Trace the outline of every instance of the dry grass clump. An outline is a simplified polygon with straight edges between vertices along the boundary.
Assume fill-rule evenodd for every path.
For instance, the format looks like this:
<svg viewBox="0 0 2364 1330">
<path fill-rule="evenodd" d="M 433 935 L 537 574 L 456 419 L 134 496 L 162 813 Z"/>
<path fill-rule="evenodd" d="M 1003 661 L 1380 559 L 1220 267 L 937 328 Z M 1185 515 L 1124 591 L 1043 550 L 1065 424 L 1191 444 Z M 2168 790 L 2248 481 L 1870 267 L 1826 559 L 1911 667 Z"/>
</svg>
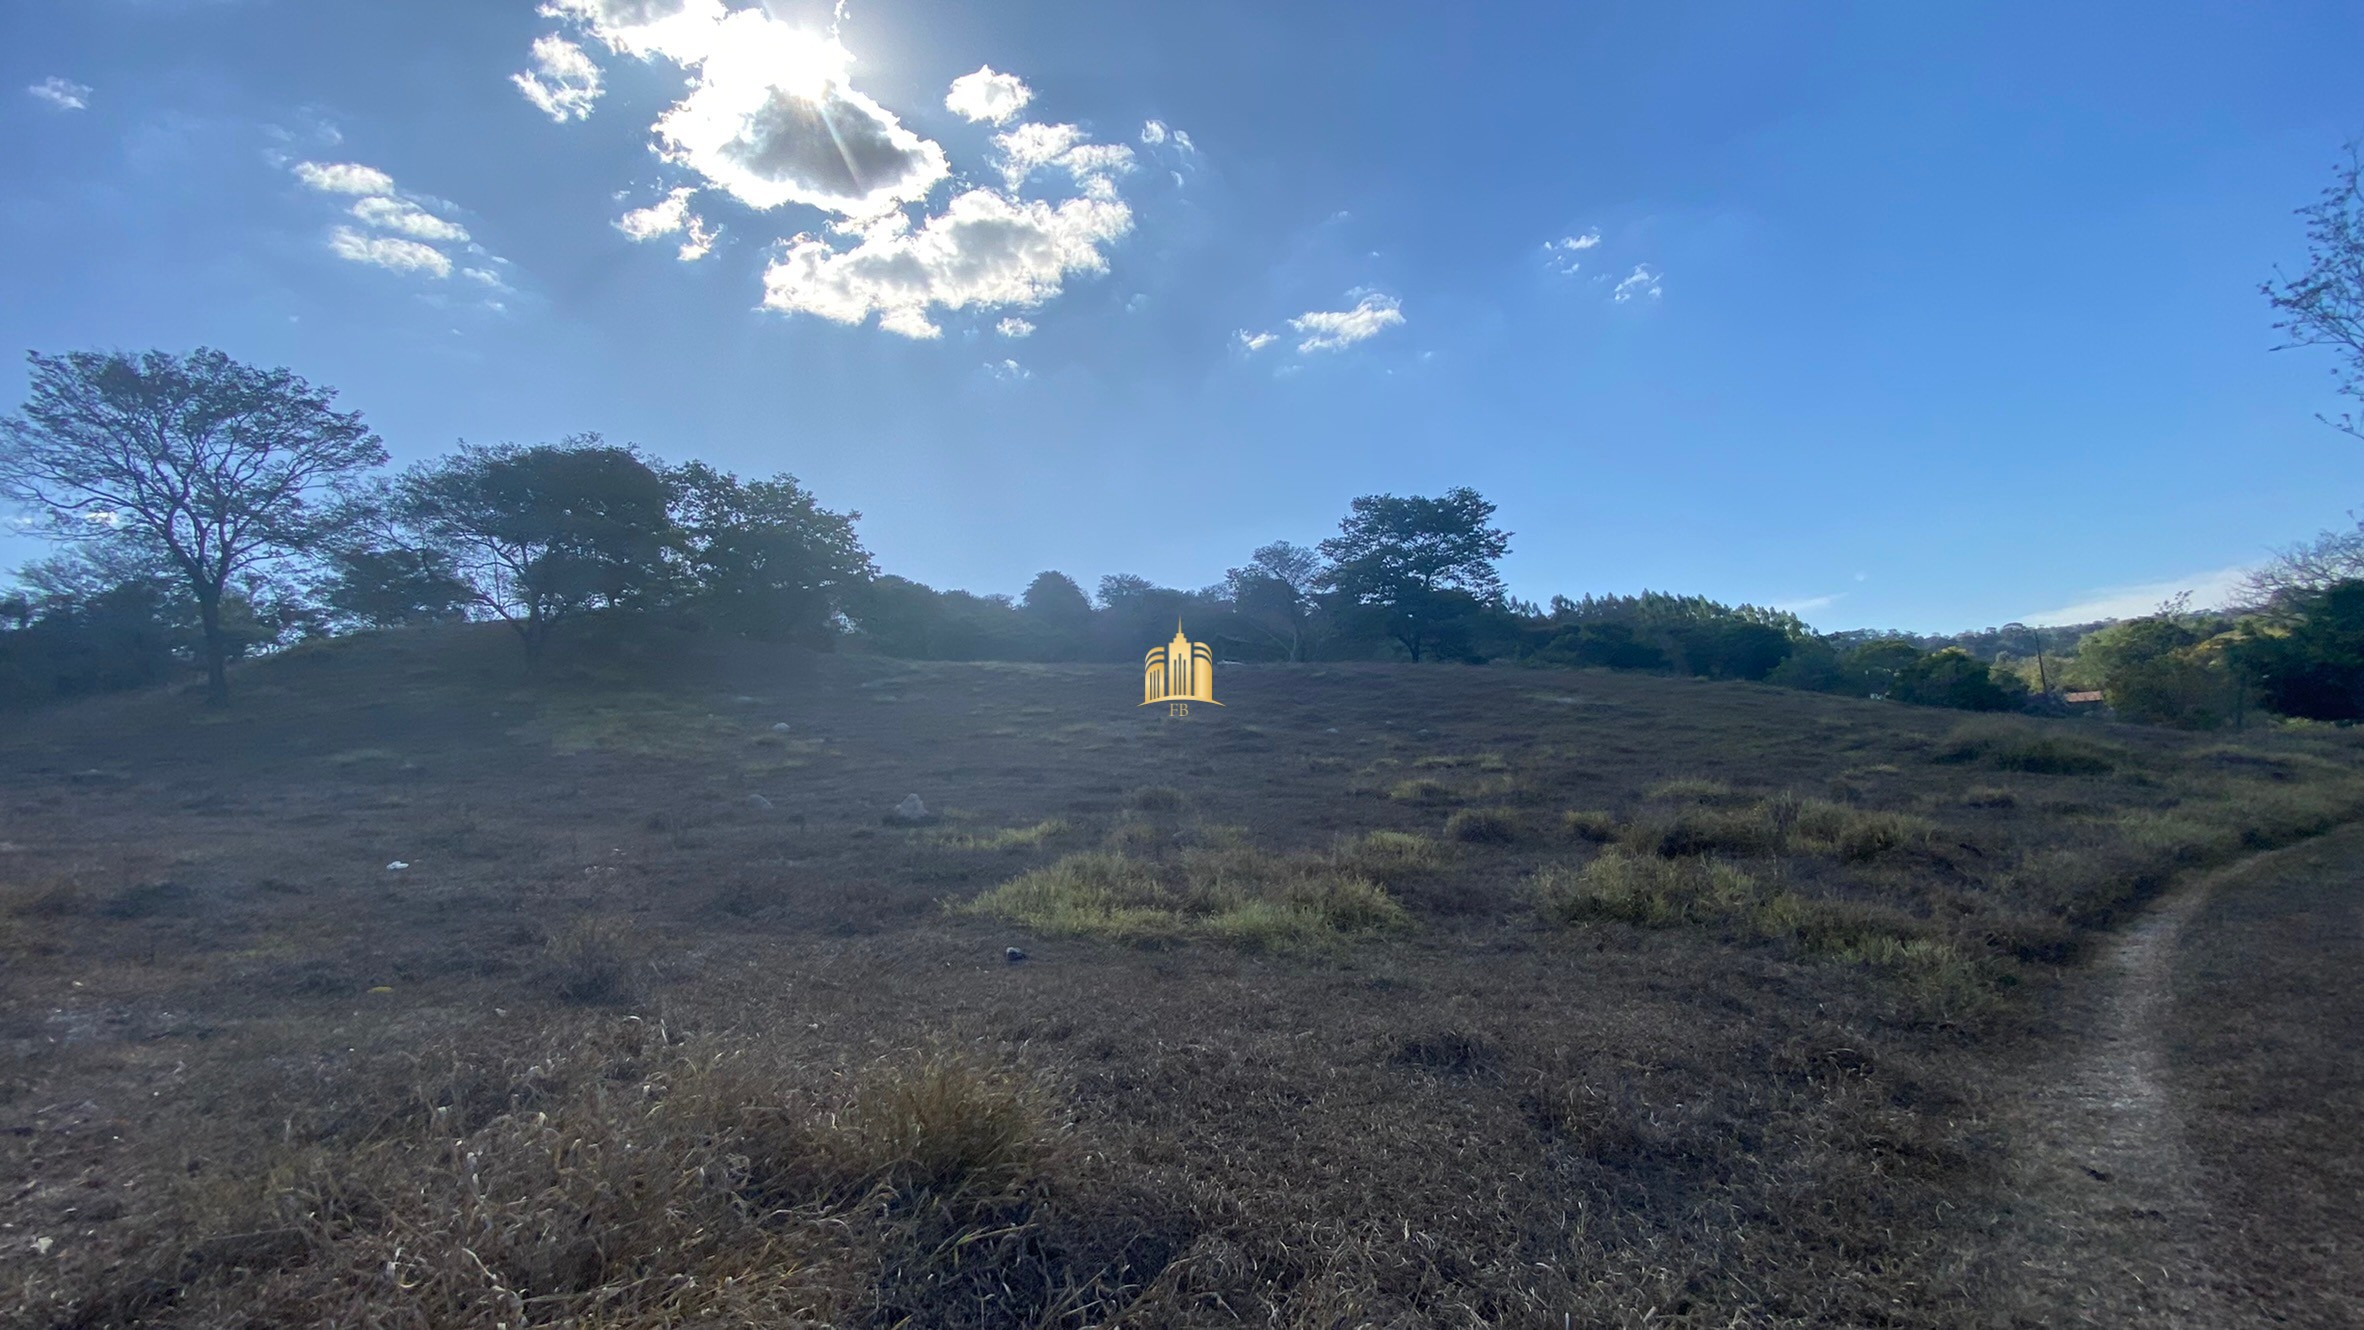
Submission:
<svg viewBox="0 0 2364 1330">
<path fill-rule="evenodd" d="M 1454 812 L 1445 820 L 1445 834 L 1451 839 L 1465 843 L 1488 844 L 1509 844 L 1519 839 L 1521 823 L 1516 814 L 1505 809 L 1462 809 Z"/>
<path fill-rule="evenodd" d="M 1435 755 L 1418 758 L 1411 765 L 1416 769 L 1455 769 L 1468 768 L 1488 772 L 1506 772 L 1511 768 L 1505 757 L 1500 752 L 1486 752 L 1472 755 Z"/>
<path fill-rule="evenodd" d="M 2015 807 L 2018 801 L 2015 792 L 2007 788 L 1993 785 L 1978 785 L 1965 790 L 1960 802 L 1969 807 L 1991 809 L 2009 809 Z"/>
<path fill-rule="evenodd" d="M 1340 842 L 1331 852 L 1331 860 L 1343 871 L 1385 883 L 1438 870 L 1442 864 L 1440 848 L 1434 840 L 1417 834 L 1386 830 L 1374 830 Z"/>
<path fill-rule="evenodd" d="M 1793 825 L 1795 842 L 1811 852 L 1851 862 L 1861 862 L 1904 851 L 1925 847 L 1935 838 L 1939 827 L 1928 819 L 1910 814 L 1860 809 L 1820 800 L 1803 800 L 1795 806 Z"/>
<path fill-rule="evenodd" d="M 638 935 L 626 922 L 599 916 L 579 920 L 548 940 L 540 969 L 543 981 L 560 1000 L 579 1005 L 628 1005 L 638 1001 L 646 994 L 647 960 Z"/>
<path fill-rule="evenodd" d="M 1196 936 L 1243 945 L 1289 948 L 1307 947 L 1407 926 L 1410 916 L 1382 886 L 1321 856 L 1282 856 L 1246 847 L 1190 849 L 1167 861 L 1099 852 L 1070 855 L 957 905 L 955 910 L 1017 923 L 1046 934 L 1089 936 L 1141 944 L 1166 943 Z"/>
<path fill-rule="evenodd" d="M 1777 853 L 1783 843 L 1778 828 L 1757 809 L 1719 809 L 1683 808 L 1670 815 L 1640 817 L 1628 825 L 1619 836 L 1620 844 L 1637 851 L 1671 858 L 1719 853 L 1742 855 Z"/>
<path fill-rule="evenodd" d="M 1027 826 L 1007 827 L 978 832 L 938 831 L 926 837 L 927 843 L 949 849 L 977 851 L 1001 851 L 1038 848 L 1051 839 L 1065 835 L 1073 829 L 1065 819 L 1049 818 Z"/>
<path fill-rule="evenodd" d="M 1687 807 L 1668 815 L 1643 816 L 1615 831 L 1600 815 L 1587 815 L 1582 831 L 1571 820 L 1570 829 L 1585 839 L 1613 839 L 1629 850 L 1671 858 L 1715 854 L 1749 857 L 1801 853 L 1856 863 L 1926 847 L 1939 831 L 1935 823 L 1916 815 L 1860 809 L 1833 802 L 1782 794 L 1741 807 L 1719 808 Z"/>
<path fill-rule="evenodd" d="M 1456 797 L 1453 787 L 1445 782 L 1429 778 L 1414 778 L 1398 782 L 1388 788 L 1387 797 L 1395 801 L 1428 804 L 1450 802 Z"/>
<path fill-rule="evenodd" d="M 2107 927 L 2125 907 L 2156 895 L 2180 873 L 2221 866 L 2247 854 L 2288 845 L 2364 817 L 2364 779 L 2345 775 L 2335 780 L 2226 792 L 2218 798 L 2185 800 L 2169 808 L 2137 809 L 2118 814 L 2109 824 L 2115 835 L 2090 843 L 2030 855 L 1998 882 L 1998 892 L 2025 912 L 2048 914 L 2077 929 Z"/>
<path fill-rule="evenodd" d="M 1746 798 L 1738 793 L 1725 781 L 1703 778 L 1678 778 L 1659 783 L 1645 791 L 1645 797 L 1654 800 L 1703 803 L 1724 803 Z"/>
<path fill-rule="evenodd" d="M 1607 920 L 1652 928 L 1714 922 L 1757 894 L 1756 881 L 1737 866 L 1718 860 L 1691 857 L 1671 859 L 1612 847 L 1576 871 L 1549 865 L 1530 879 L 1529 889 L 1539 909 L 1548 919 L 1565 924 Z"/>
<path fill-rule="evenodd" d="M 1187 798 L 1182 791 L 1174 787 L 1161 785 L 1135 788 L 1127 797 L 1127 803 L 1133 808 L 1147 812 L 1170 812 L 1180 810 L 1187 802 Z"/>
<path fill-rule="evenodd" d="M 1561 821 L 1562 830 L 1569 838 L 1596 843 L 1608 843 L 1614 841 L 1621 833 L 1623 825 L 1613 814 L 1598 810 L 1570 810 L 1563 813 Z"/>
<path fill-rule="evenodd" d="M 896 1059 L 838 1081 L 701 1045 L 673 1045 L 650 1024 L 566 1031 L 547 1048 L 506 1056 L 454 1049 L 433 1073 L 424 1060 L 349 1076 L 330 1102 L 296 1105 L 285 1143 L 244 1176 L 192 1195 L 145 1267 L 103 1271 L 56 1302 L 62 1324 L 114 1325 L 158 1317 L 195 1325 L 603 1326 L 916 1324 L 969 1326 L 1118 1309 L 1104 1293 L 1143 1281 L 1121 1253 L 1143 1235 L 1120 1217 L 1082 1213 L 1060 1181 L 1069 1168 L 1057 1127 L 1034 1092 L 1008 1074 L 954 1059 Z"/>
<path fill-rule="evenodd" d="M 1577 871 L 1556 865 L 1537 872 L 1527 886 L 1535 905 L 1547 919 L 1566 925 L 1614 921 L 1647 928 L 1708 927 L 1759 940 L 1788 942 L 1808 953 L 1887 971 L 1899 977 L 1921 1015 L 1942 1021 L 1987 1011 L 1994 1002 L 1992 987 L 1977 957 L 1936 933 L 1923 921 L 1884 906 L 1807 896 L 1765 884 L 1735 864 L 1707 857 L 1668 858 L 1611 847 Z"/>
<path fill-rule="evenodd" d="M 2002 770 L 2058 775 L 2103 774 L 2115 769 L 2126 757 L 2122 750 L 2075 736 L 2032 732 L 2025 726 L 1990 721 L 1957 726 L 1932 754 L 1935 761 L 1956 763 L 1980 761 Z"/>
</svg>

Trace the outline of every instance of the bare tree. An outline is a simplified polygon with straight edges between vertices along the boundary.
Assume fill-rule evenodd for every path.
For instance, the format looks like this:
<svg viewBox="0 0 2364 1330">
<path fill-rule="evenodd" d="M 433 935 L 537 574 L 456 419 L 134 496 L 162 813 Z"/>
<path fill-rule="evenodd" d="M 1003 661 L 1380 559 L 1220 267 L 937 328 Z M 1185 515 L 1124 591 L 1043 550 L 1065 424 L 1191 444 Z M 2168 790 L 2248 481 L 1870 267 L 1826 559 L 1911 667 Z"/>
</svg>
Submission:
<svg viewBox="0 0 2364 1330">
<path fill-rule="evenodd" d="M 2335 170 L 2334 181 L 2314 203 L 2297 211 L 2307 224 L 2308 266 L 2297 278 L 2278 277 L 2260 288 L 2280 316 L 2274 326 L 2288 337 L 2287 346 L 2329 346 L 2341 355 L 2333 373 L 2340 394 L 2364 399 L 2364 154 L 2357 143 L 2350 143 L 2345 163 Z M 2364 438 L 2364 418 L 2352 412 L 2324 422 L 2351 434 Z"/>
<path fill-rule="evenodd" d="M 2364 520 L 2352 529 L 2325 531 L 2310 541 L 2279 550 L 2271 561 L 2248 576 L 2237 595 L 2235 608 L 2249 610 L 2270 610 L 2292 597 L 2324 590 L 2343 581 L 2364 579 Z"/>
<path fill-rule="evenodd" d="M 332 411 L 335 390 L 315 387 L 287 370 L 252 368 L 208 347 L 183 357 L 164 352 L 31 354 L 32 389 L 20 413 L 0 420 L 0 495 L 45 520 L 49 534 L 62 540 L 140 545 L 164 559 L 197 603 L 211 703 L 221 704 L 228 696 L 222 604 L 233 579 L 317 547 L 339 506 L 334 501 L 364 470 L 386 461 L 386 450 L 357 414 Z"/>
</svg>

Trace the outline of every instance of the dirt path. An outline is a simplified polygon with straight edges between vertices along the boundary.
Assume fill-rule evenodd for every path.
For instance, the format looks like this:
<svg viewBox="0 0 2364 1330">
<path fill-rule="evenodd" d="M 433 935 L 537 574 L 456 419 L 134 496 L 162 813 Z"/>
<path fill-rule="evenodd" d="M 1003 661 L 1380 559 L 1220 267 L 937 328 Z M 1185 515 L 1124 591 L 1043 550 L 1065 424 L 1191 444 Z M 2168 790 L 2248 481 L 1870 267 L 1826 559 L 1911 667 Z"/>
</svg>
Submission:
<svg viewBox="0 0 2364 1330">
<path fill-rule="evenodd" d="M 2074 1050 L 2068 1063 L 2038 1071 L 2020 1108 L 2018 1130 L 2027 1147 L 2018 1185 L 2024 1249 L 2008 1281 L 2015 1324 L 2198 1327 L 2286 1324 L 2296 1320 L 2264 1300 L 2255 1252 L 2232 1238 L 2274 1225 L 2270 1199 L 2280 1180 L 2321 1163 L 2255 1148 L 2254 1108 L 2241 1097 L 2218 1094 L 2228 1060 L 2196 1061 L 2191 1028 L 2198 1021 L 2241 1024 L 2264 1045 L 2307 1045 L 2326 1068 L 2351 1069 L 2360 1061 L 2356 1037 L 2275 983 L 2276 977 L 2333 959 L 2312 954 L 2322 939 L 2347 930 L 2355 916 L 2357 865 L 2364 862 L 2364 833 L 2353 830 L 2253 859 L 2179 887 L 2109 943 L 2062 1013 Z M 2221 927 L 2219 896 L 2261 903 L 2335 927 L 2282 934 L 2270 946 Z M 2236 1079 L 2249 1082 L 2275 1073 L 2263 1066 L 2241 1069 Z M 2282 1076 L 2292 1093 L 2311 1098 L 2321 1092 Z"/>
</svg>

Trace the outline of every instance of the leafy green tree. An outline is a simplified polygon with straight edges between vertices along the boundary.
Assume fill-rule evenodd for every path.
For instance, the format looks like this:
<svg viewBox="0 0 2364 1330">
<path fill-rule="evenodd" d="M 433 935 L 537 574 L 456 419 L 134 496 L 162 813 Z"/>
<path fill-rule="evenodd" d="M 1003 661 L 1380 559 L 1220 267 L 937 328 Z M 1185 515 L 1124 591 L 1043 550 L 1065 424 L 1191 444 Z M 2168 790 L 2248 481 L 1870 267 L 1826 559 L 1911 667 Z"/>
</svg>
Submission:
<svg viewBox="0 0 2364 1330">
<path fill-rule="evenodd" d="M 1858 679 L 1861 694 L 1868 696 L 1893 696 L 1899 679 L 1917 665 L 1924 653 L 1908 639 L 1887 637 L 1865 641 L 1851 649 L 1844 657 L 1846 668 Z"/>
<path fill-rule="evenodd" d="M 449 559 L 439 551 L 390 545 L 354 545 L 332 551 L 326 561 L 327 575 L 314 585 L 313 593 L 332 625 L 339 628 L 387 628 L 464 620 L 474 598 L 471 588 L 458 577 Z"/>
<path fill-rule="evenodd" d="M 1937 706 L 1976 711 L 2001 711 L 2017 709 L 2028 697 L 2026 685 L 2013 674 L 1999 673 L 1958 647 L 1949 647 L 1914 658 L 1895 670 L 1887 695 L 1897 700 L 1919 705 Z"/>
<path fill-rule="evenodd" d="M 2201 648 L 2226 624 L 2187 613 L 2179 599 L 2155 614 L 2114 624 L 2087 635 L 2079 644 L 2074 667 L 2078 678 L 2096 684 L 2120 719 L 2198 729 L 2212 728 L 2230 718 L 2235 707 L 2235 681 L 2226 668 L 2220 651 Z"/>
<path fill-rule="evenodd" d="M 1322 579 L 1350 605 L 1376 612 L 1387 633 L 1418 663 L 1443 630 L 1458 631 L 1474 606 L 1498 606 L 1506 595 L 1495 564 L 1508 553 L 1510 534 L 1490 525 L 1496 507 L 1472 489 L 1461 486 L 1439 497 L 1366 496 L 1354 500 L 1337 536 L 1320 542 L 1319 551 L 1329 562 Z"/>
<path fill-rule="evenodd" d="M 847 610 L 863 643 L 882 654 L 909 659 L 941 659 L 939 640 L 943 612 L 938 592 L 924 584 L 891 574 L 876 577 L 854 591 Z"/>
<path fill-rule="evenodd" d="M 2234 665 L 2255 685 L 2269 707 L 2284 715 L 2345 723 L 2364 720 L 2364 580 L 2354 580 L 2289 598 L 2279 623 L 2257 623 L 2230 646 Z"/>
<path fill-rule="evenodd" d="M 1052 660 L 1074 660 L 1083 655 L 1088 647 L 1094 613 L 1090 600 L 1074 580 L 1057 571 L 1047 570 L 1037 575 L 1023 592 L 1017 606 L 1034 641 L 1031 657 Z"/>
<path fill-rule="evenodd" d="M 1225 590 L 1242 625 L 1269 638 L 1292 661 L 1304 661 L 1318 605 L 1316 594 L 1322 571 L 1320 555 L 1314 550 L 1282 540 L 1255 549 L 1247 566 L 1227 570 Z"/>
<path fill-rule="evenodd" d="M 2352 398 L 2364 397 L 2364 154 L 2351 142 L 2345 162 L 2335 169 L 2333 181 L 2312 204 L 2297 211 L 2306 224 L 2309 264 L 2296 278 L 2278 276 L 2260 289 L 2279 316 L 2275 327 L 2289 337 L 2288 346 L 2329 346 L 2338 356 L 2332 372 L 2339 393 Z M 2364 421 L 2352 412 L 2325 422 L 2353 435 L 2364 437 Z"/>
<path fill-rule="evenodd" d="M 509 624 L 521 637 L 530 667 L 538 669 L 555 626 L 588 610 L 646 606 L 662 594 L 669 578 L 665 558 L 675 542 L 668 482 L 633 450 L 604 444 L 597 435 L 580 435 L 555 446 L 462 446 L 456 454 L 411 468 L 396 485 L 393 514 L 412 539 L 411 548 L 440 551 L 475 606 Z"/>
<path fill-rule="evenodd" d="M 170 568 L 196 605 L 209 702 L 228 700 L 226 665 L 234 653 L 224 612 L 239 580 L 319 548 L 332 538 L 340 498 L 366 470 L 387 460 L 382 443 L 355 414 L 333 411 L 334 390 L 315 387 L 287 370 L 249 367 L 216 350 L 201 348 L 185 357 L 163 352 L 31 354 L 31 392 L 19 413 L 0 420 L 0 495 L 44 521 L 49 535 L 75 543 L 139 548 Z"/>
<path fill-rule="evenodd" d="M 696 461 L 665 471 L 680 559 L 688 581 L 687 600 L 702 619 L 728 631 L 754 637 L 814 643 L 829 641 L 853 591 L 877 574 L 854 529 L 861 514 L 829 512 L 791 475 L 749 482 Z"/>
</svg>

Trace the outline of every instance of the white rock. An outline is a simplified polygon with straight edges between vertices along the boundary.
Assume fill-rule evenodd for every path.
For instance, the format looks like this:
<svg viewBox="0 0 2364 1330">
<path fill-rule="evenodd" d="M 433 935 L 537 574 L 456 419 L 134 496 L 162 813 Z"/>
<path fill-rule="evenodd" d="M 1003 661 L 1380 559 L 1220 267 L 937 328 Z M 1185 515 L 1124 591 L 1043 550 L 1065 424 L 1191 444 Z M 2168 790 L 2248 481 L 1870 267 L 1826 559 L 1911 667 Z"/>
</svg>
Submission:
<svg viewBox="0 0 2364 1330">
<path fill-rule="evenodd" d="M 914 793 L 907 796 L 895 809 L 895 815 L 898 819 L 911 822 L 922 821 L 929 817 L 928 809 L 919 795 Z"/>
</svg>

